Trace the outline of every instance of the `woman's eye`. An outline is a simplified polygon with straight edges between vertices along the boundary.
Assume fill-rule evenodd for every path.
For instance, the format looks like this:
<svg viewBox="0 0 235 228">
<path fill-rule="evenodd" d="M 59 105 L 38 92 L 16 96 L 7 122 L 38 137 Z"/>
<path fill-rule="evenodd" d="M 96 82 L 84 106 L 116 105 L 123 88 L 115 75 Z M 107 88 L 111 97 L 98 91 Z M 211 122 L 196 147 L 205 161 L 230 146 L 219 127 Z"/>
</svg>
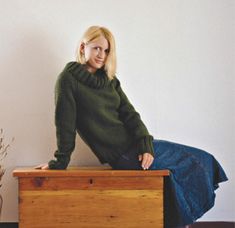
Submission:
<svg viewBox="0 0 235 228">
<path fill-rule="evenodd" d="M 94 50 L 98 52 L 101 52 L 102 50 L 102 48 L 100 47 L 93 47 Z M 109 54 L 109 51 L 111 50 L 107 49 L 103 51 L 106 53 L 104 54 Z"/>
</svg>

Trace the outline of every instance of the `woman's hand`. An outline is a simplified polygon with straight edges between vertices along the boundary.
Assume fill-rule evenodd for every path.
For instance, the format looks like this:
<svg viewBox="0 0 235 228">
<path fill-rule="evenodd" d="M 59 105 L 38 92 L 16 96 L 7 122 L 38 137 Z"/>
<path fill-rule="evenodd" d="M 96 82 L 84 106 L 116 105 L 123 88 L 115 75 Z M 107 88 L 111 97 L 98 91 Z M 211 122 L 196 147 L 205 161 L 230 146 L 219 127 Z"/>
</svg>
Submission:
<svg viewBox="0 0 235 228">
<path fill-rule="evenodd" d="M 41 169 L 45 170 L 49 169 L 49 168 L 48 164 L 41 164 L 33 168 L 37 169 Z"/>
<path fill-rule="evenodd" d="M 148 169 L 151 165 L 154 159 L 154 158 L 151 154 L 146 152 L 147 153 L 144 153 L 140 155 L 139 156 L 139 161 L 142 161 L 141 165 L 144 170 Z"/>
</svg>

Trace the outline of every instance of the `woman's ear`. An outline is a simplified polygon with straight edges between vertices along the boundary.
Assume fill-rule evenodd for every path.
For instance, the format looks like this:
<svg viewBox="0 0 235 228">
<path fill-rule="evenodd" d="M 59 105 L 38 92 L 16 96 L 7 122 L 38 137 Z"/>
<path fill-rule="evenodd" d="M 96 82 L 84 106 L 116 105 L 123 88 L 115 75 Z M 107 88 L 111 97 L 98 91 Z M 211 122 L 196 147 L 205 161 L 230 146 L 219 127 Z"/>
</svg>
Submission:
<svg viewBox="0 0 235 228">
<path fill-rule="evenodd" d="M 85 43 L 83 42 L 81 42 L 80 47 L 80 51 L 83 55 L 85 51 Z"/>
</svg>

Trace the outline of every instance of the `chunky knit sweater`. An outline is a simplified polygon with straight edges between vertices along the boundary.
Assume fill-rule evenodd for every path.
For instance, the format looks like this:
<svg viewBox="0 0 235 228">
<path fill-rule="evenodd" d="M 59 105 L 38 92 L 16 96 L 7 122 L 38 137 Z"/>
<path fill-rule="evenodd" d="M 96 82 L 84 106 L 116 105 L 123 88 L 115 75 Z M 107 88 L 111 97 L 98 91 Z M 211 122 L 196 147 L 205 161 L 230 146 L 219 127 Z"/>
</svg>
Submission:
<svg viewBox="0 0 235 228">
<path fill-rule="evenodd" d="M 66 169 L 70 160 L 71 153 L 74 151 L 76 132 L 78 132 L 81 137 L 88 145 L 97 157 L 101 163 L 105 163 L 114 164 L 122 154 L 135 150 L 137 155 L 147 152 L 154 155 L 152 142 L 153 138 L 148 132 L 147 128 L 142 121 L 139 114 L 134 108 L 121 88 L 120 81 L 115 77 L 111 81 L 103 70 L 98 70 L 93 74 L 88 71 L 85 66 L 77 62 L 69 62 L 59 76 L 56 84 L 55 93 L 55 100 L 56 104 L 55 115 L 55 119 L 57 142 L 57 150 L 54 155 L 56 159 L 49 162 L 49 169 Z"/>
</svg>

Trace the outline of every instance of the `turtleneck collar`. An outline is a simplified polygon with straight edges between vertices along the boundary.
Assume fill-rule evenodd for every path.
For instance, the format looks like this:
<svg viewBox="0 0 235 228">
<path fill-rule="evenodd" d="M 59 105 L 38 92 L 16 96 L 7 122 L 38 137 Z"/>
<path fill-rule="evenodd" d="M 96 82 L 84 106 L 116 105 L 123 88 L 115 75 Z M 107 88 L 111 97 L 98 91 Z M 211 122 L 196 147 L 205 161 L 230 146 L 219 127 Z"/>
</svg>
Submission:
<svg viewBox="0 0 235 228">
<path fill-rule="evenodd" d="M 70 72 L 77 80 L 83 84 L 96 89 L 101 89 L 107 87 L 111 82 L 108 77 L 105 71 L 101 69 L 98 70 L 94 73 L 89 72 L 86 68 L 86 65 L 82 64 L 79 63 L 74 61 L 75 62 L 70 62 L 66 65 L 64 70 Z"/>
</svg>

